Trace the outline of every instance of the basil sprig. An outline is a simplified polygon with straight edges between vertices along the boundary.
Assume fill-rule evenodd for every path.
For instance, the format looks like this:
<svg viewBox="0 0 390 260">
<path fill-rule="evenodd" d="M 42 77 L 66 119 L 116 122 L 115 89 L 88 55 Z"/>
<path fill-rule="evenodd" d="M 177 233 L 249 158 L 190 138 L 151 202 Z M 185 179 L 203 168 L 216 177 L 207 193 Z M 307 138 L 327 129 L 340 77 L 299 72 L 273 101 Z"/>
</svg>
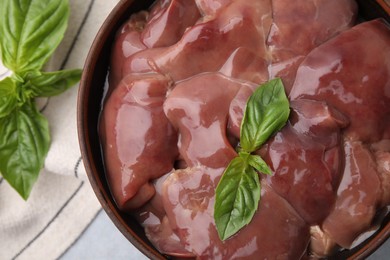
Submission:
<svg viewBox="0 0 390 260">
<path fill-rule="evenodd" d="M 237 157 L 233 159 L 225 170 L 220 180 L 216 189 L 216 199 L 214 207 L 214 217 L 217 230 L 221 240 L 226 240 L 237 232 L 251 221 L 258 207 L 261 194 L 261 187 L 258 172 L 266 174 L 272 174 L 271 170 L 264 160 L 258 155 L 250 154 L 259 149 L 272 135 L 278 131 L 285 125 L 290 113 L 288 100 L 286 96 L 282 82 L 278 77 L 262 85 L 252 94 L 247 103 L 240 129 L 240 148 Z"/>
<path fill-rule="evenodd" d="M 12 71 L 12 75 L 0 81 L 0 173 L 4 178 L 23 198 L 27 199 L 43 165 L 50 146 L 50 136 L 48 120 L 39 112 L 36 106 L 35 97 L 48 97 L 60 94 L 76 84 L 80 79 L 82 73 L 79 69 L 50 72 L 43 72 L 42 68 L 51 56 L 62 40 L 67 27 L 69 16 L 69 0 L 2 0 L 0 11 L 0 56 L 5 67 Z"/>
</svg>

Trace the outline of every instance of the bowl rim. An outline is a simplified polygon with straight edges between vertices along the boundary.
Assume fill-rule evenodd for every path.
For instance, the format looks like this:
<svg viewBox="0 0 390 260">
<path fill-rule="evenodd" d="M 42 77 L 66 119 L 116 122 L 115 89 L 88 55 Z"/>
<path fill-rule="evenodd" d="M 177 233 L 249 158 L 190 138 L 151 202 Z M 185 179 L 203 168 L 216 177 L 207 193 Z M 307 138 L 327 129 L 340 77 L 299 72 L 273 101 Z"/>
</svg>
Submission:
<svg viewBox="0 0 390 260">
<path fill-rule="evenodd" d="M 98 200 L 104 210 L 114 224 L 119 230 L 138 250 L 151 259 L 165 259 L 160 253 L 145 242 L 132 230 L 128 226 L 116 210 L 116 206 L 110 201 L 111 197 L 104 189 L 96 173 L 97 171 L 93 158 L 89 132 L 88 131 L 88 125 L 89 109 L 86 101 L 88 96 L 91 94 L 93 78 L 96 68 L 106 40 L 112 34 L 116 27 L 120 27 L 120 21 L 136 0 L 120 0 L 110 12 L 99 29 L 91 45 L 85 61 L 79 87 L 77 101 L 77 125 L 79 144 L 84 165 L 89 181 Z"/>
</svg>

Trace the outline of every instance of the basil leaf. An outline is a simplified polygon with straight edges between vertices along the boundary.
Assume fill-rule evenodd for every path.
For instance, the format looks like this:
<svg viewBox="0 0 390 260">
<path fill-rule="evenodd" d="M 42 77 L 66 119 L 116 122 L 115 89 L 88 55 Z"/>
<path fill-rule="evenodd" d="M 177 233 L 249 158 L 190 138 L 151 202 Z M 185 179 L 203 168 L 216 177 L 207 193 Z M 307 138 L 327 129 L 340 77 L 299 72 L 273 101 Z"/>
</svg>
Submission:
<svg viewBox="0 0 390 260">
<path fill-rule="evenodd" d="M 17 104 L 17 100 L 16 83 L 10 78 L 8 77 L 0 81 L 0 118 L 7 116 L 16 108 Z"/>
<path fill-rule="evenodd" d="M 232 160 L 226 169 L 216 189 L 216 199 L 214 207 L 214 218 L 218 233 L 221 240 L 225 240 L 233 235 L 250 222 L 257 209 L 260 198 L 260 184 L 259 177 L 255 170 L 247 164 L 247 157 L 238 156 Z"/>
<path fill-rule="evenodd" d="M 4 0 L 1 2 L 0 17 L 0 51 L 3 63 L 7 67 L 16 73 L 21 75 L 28 70 L 40 70 L 59 44 L 63 37 L 66 29 L 69 13 L 68 0 L 21 0 L 17 1 L 11 0 Z"/>
<path fill-rule="evenodd" d="M 245 110 L 241 126 L 240 137 L 240 143 L 243 150 L 248 152 L 252 152 L 258 149 L 263 143 L 267 141 L 269 137 L 284 126 L 289 116 L 289 103 L 285 93 L 281 79 L 277 78 L 262 85 L 258 88 L 256 90 L 249 99 Z"/>
<path fill-rule="evenodd" d="M 82 70 L 78 69 L 72 70 L 66 70 L 51 72 L 42 72 L 40 76 L 35 77 L 30 80 L 31 87 L 33 90 L 36 96 L 41 97 L 47 97 L 59 95 L 73 86 L 80 80 L 81 76 Z"/>
<path fill-rule="evenodd" d="M 265 174 L 270 175 L 273 173 L 267 164 L 260 156 L 256 155 L 250 155 L 248 158 L 248 164 L 250 165 L 258 171 Z"/>
<path fill-rule="evenodd" d="M 27 102 L 8 116 L 0 119 L 0 172 L 12 187 L 26 200 L 31 192 L 33 185 L 36 181 L 40 171 L 43 167 L 45 158 L 49 148 L 50 142 L 49 127 L 48 122 L 44 116 L 40 114 L 33 102 Z"/>
</svg>

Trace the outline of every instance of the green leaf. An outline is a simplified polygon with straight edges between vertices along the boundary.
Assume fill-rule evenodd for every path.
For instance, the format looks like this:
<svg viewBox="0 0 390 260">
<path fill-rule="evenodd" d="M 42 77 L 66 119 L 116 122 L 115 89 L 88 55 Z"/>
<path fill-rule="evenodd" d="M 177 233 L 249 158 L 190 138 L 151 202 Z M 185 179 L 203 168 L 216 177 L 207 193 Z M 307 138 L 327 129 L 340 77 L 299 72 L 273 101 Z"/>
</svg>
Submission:
<svg viewBox="0 0 390 260">
<path fill-rule="evenodd" d="M 44 72 L 40 75 L 31 79 L 29 82 L 36 96 L 41 97 L 47 97 L 59 95 L 73 86 L 81 79 L 82 70 L 78 69 L 72 70 L 66 70 L 51 72 Z"/>
<path fill-rule="evenodd" d="M 273 173 L 267 164 L 260 156 L 256 155 L 250 155 L 248 158 L 248 164 L 250 165 L 258 171 L 264 174 L 270 175 Z"/>
<path fill-rule="evenodd" d="M 8 77 L 0 81 L 0 118 L 7 116 L 16 108 L 18 102 L 17 99 L 17 92 L 16 88 L 17 86 L 15 82 L 15 81 Z"/>
<path fill-rule="evenodd" d="M 23 75 L 24 72 L 31 70 L 40 70 L 57 47 L 63 38 L 67 25 L 69 13 L 68 0 L 2 0 L 0 12 L 0 51 L 2 60 L 4 65 L 18 74 Z"/>
<path fill-rule="evenodd" d="M 26 200 L 29 196 L 33 185 L 36 181 L 40 171 L 43 167 L 45 158 L 47 154 L 50 144 L 50 139 L 48 122 L 44 116 L 40 114 L 33 102 L 28 102 L 6 117 L 0 119 L 0 172 L 12 187 Z"/>
<path fill-rule="evenodd" d="M 290 113 L 288 100 L 286 96 L 282 82 L 278 77 L 262 85 L 258 88 L 256 90 L 249 99 L 245 110 L 241 126 L 240 139 L 240 143 L 243 150 L 250 153 L 258 149 L 263 143 L 267 141 L 269 137 L 279 130 L 285 125 Z"/>
<path fill-rule="evenodd" d="M 246 163 L 247 158 L 239 156 L 239 157 L 234 158 L 226 169 L 216 189 L 216 201 L 214 207 L 214 217 L 217 230 L 221 240 L 225 240 L 233 235 L 250 222 L 258 207 L 261 191 L 259 177 L 255 170 Z"/>
</svg>

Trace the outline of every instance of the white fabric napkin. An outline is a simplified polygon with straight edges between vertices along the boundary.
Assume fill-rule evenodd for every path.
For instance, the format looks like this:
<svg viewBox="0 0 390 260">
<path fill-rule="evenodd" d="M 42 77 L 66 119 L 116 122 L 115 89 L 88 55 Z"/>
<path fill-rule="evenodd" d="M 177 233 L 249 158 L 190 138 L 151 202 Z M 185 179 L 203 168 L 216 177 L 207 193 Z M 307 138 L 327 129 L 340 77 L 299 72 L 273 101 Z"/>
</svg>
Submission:
<svg viewBox="0 0 390 260">
<path fill-rule="evenodd" d="M 0 259 L 57 259 L 73 244 L 95 217 L 101 208 L 87 180 L 85 170 L 81 158 L 77 134 L 76 116 L 78 85 L 61 95 L 39 102 L 44 115 L 49 119 L 52 142 L 44 167 L 33 189 L 29 199 L 25 201 L 10 187 L 6 181 L 0 178 Z M 108 14 L 119 0 L 70 0 L 71 9 L 68 29 L 63 41 L 55 53 L 47 66 L 48 70 L 82 68 L 95 35 Z M 7 74 L 6 69 L 0 65 L 0 77 Z"/>
</svg>

